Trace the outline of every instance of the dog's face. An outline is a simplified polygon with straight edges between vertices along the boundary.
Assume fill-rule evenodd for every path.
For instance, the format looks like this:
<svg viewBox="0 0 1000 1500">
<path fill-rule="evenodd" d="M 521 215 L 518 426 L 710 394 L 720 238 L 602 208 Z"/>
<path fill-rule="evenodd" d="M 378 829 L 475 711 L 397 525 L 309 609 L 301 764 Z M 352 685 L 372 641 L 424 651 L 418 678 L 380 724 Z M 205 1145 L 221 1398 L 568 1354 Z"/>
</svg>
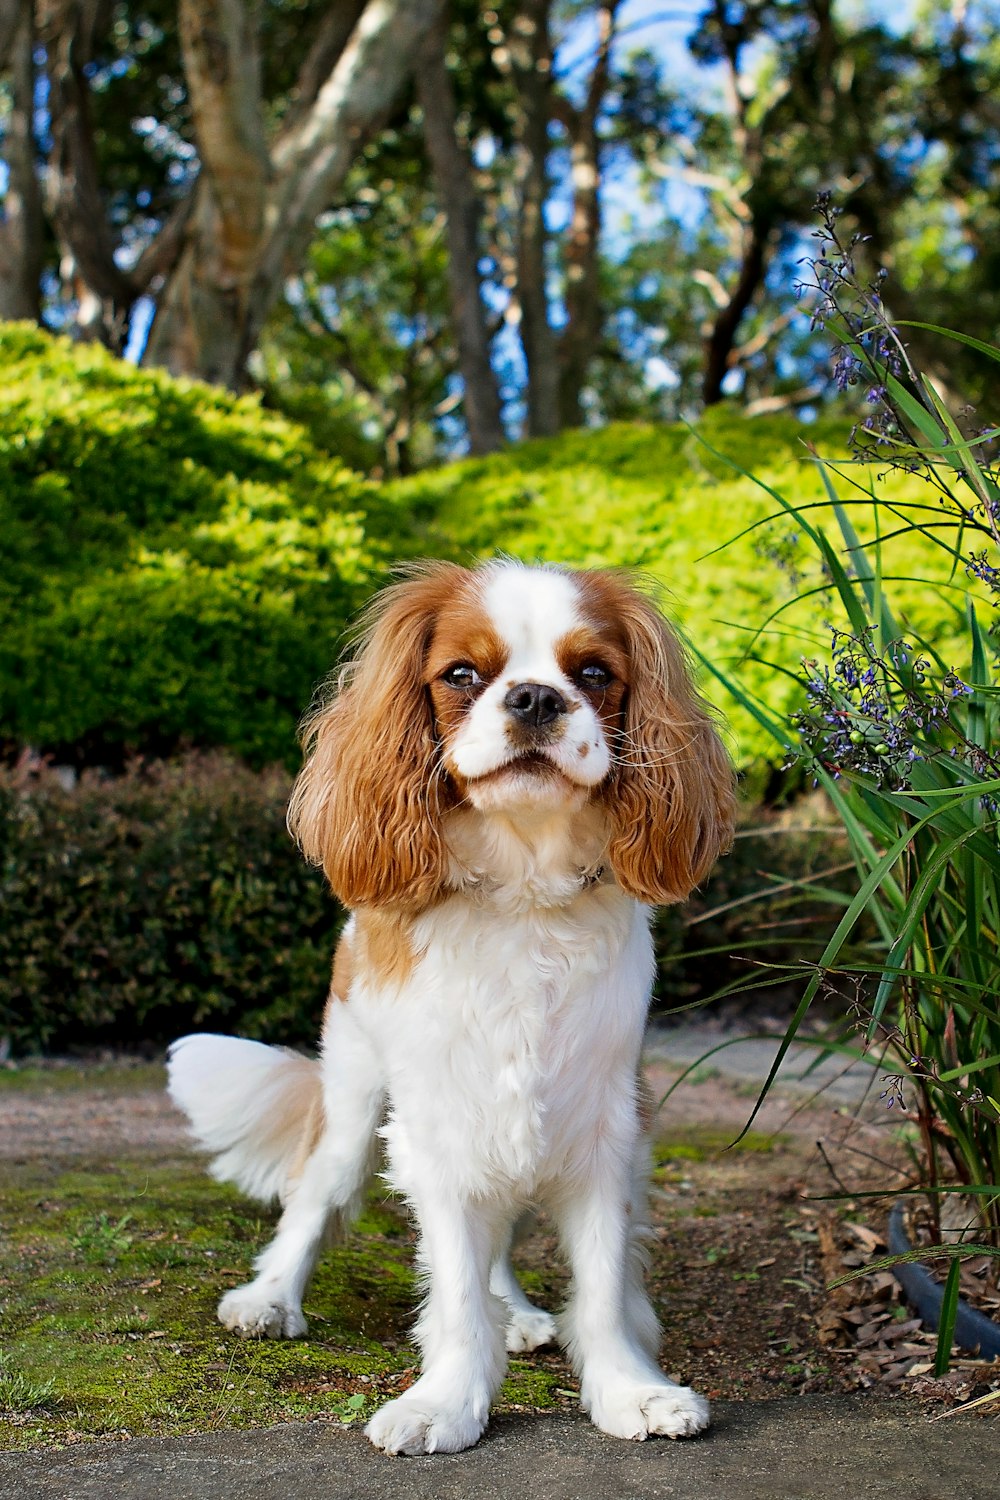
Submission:
<svg viewBox="0 0 1000 1500">
<path fill-rule="evenodd" d="M 621 736 L 630 665 L 623 631 L 605 619 L 578 580 L 558 571 L 507 567 L 488 572 L 471 597 L 459 597 L 443 606 L 435 623 L 424 670 L 443 767 L 461 799 L 484 811 L 580 804 L 608 778 Z"/>
<path fill-rule="evenodd" d="M 650 904 L 682 899 L 706 872 L 732 833 L 732 772 L 713 723 L 691 682 L 677 640 L 649 599 L 616 575 L 499 561 L 471 571 L 449 564 L 429 564 L 376 599 L 364 645 L 337 696 L 314 717 L 308 737 L 310 755 L 293 794 L 289 822 L 307 856 L 323 866 L 336 893 L 348 906 L 427 905 L 448 886 L 445 818 L 456 805 L 519 819 L 530 829 L 531 819 L 599 801 L 608 828 L 607 861 L 625 891 Z"/>
</svg>

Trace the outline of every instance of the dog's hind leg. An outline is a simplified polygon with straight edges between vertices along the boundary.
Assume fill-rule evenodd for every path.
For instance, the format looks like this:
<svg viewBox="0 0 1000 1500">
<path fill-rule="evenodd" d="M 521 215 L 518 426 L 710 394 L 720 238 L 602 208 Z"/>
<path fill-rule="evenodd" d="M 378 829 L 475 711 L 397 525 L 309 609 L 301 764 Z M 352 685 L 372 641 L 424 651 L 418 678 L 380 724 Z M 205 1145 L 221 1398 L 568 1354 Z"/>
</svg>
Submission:
<svg viewBox="0 0 1000 1500">
<path fill-rule="evenodd" d="M 556 1323 L 551 1315 L 531 1302 L 518 1281 L 511 1262 L 511 1246 L 530 1231 L 534 1223 L 534 1215 L 527 1211 L 512 1227 L 500 1252 L 493 1263 L 490 1274 L 490 1291 L 501 1298 L 507 1307 L 506 1346 L 508 1351 L 514 1353 L 530 1351 L 553 1342 L 556 1337 Z"/>
<path fill-rule="evenodd" d="M 220 1322 L 243 1337 L 294 1338 L 308 1331 L 301 1304 L 308 1281 L 324 1243 L 343 1235 L 360 1209 L 366 1187 L 377 1162 L 377 1132 L 384 1106 L 383 1079 L 370 1045 L 350 1018 L 347 1006 L 338 1003 L 324 1035 L 322 1114 L 303 1143 L 301 1167 L 290 1182 L 275 1237 L 255 1262 L 255 1280 L 227 1293 L 218 1304 Z"/>
</svg>

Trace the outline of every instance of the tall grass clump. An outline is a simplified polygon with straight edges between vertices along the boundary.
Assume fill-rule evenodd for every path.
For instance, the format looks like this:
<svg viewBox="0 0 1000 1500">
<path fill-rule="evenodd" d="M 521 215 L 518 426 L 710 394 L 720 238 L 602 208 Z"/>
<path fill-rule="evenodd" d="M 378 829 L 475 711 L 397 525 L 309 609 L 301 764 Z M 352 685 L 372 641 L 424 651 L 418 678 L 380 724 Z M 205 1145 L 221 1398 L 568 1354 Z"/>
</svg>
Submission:
<svg viewBox="0 0 1000 1500">
<path fill-rule="evenodd" d="M 974 428 L 967 412 L 960 419 L 908 352 L 905 325 L 894 325 L 883 301 L 884 272 L 868 282 L 858 271 L 859 242 L 841 237 L 835 209 L 822 197 L 819 257 L 812 261 L 815 320 L 840 340 L 834 370 L 840 388 L 863 387 L 865 414 L 851 434 L 851 456 L 840 464 L 816 458 L 840 537 L 773 489 L 771 493 L 823 567 L 825 581 L 815 597 L 831 620 L 827 654 L 803 661 L 798 674 L 803 706 L 790 720 L 776 715 L 733 674 L 725 674 L 729 690 L 827 793 L 843 825 L 857 872 L 856 887 L 839 900 L 840 917 L 817 963 L 806 966 L 806 982 L 768 1083 L 816 996 L 836 990 L 847 998 L 853 1023 L 886 1054 L 885 1103 L 915 1125 L 918 1184 L 930 1204 L 931 1239 L 941 1255 L 941 1203 L 948 1192 L 969 1202 L 964 1249 L 1000 1260 L 1000 743 L 1000 620 L 1000 470 L 997 427 Z M 931 544 L 942 566 L 918 582 L 952 620 L 956 655 L 945 660 L 896 608 L 901 582 L 912 598 L 914 578 L 898 576 L 898 554 L 917 532 Z M 877 474 L 900 469 L 924 479 L 923 499 L 888 499 Z M 1000 364 L 1000 348 L 925 324 L 923 332 L 959 340 Z M 853 508 L 875 520 L 874 534 L 860 540 L 851 518 Z M 759 642 L 774 625 L 780 609 L 760 625 Z M 948 1278 L 957 1299 L 957 1274 Z"/>
</svg>

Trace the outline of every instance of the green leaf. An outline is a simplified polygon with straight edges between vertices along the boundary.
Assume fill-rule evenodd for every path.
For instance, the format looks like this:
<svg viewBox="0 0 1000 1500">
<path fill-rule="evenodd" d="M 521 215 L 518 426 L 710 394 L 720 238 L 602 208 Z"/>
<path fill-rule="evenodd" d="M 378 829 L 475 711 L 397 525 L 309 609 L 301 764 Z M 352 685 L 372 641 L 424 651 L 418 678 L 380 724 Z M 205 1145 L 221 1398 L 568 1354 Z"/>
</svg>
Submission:
<svg viewBox="0 0 1000 1500">
<path fill-rule="evenodd" d="M 956 1257 L 950 1264 L 945 1284 L 940 1313 L 934 1364 L 934 1376 L 939 1379 L 948 1372 L 959 1301 L 961 1261 Z"/>
</svg>

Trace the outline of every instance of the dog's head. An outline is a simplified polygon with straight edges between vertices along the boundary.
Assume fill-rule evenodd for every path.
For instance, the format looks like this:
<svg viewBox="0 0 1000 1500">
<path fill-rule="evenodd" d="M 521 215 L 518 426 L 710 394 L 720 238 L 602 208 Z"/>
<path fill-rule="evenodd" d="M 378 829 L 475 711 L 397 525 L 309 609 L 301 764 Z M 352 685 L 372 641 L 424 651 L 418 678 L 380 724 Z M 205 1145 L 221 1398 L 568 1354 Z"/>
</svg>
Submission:
<svg viewBox="0 0 1000 1500">
<path fill-rule="evenodd" d="M 293 792 L 289 822 L 308 858 L 324 866 L 334 891 L 348 906 L 430 903 L 446 885 L 448 864 L 442 824 L 448 810 L 465 803 L 484 813 L 528 821 L 599 800 L 608 820 L 607 860 L 625 891 L 651 904 L 684 899 L 732 837 L 733 774 L 714 725 L 691 682 L 678 641 L 648 598 L 612 572 L 577 572 L 500 560 L 471 571 L 443 562 L 422 565 L 376 599 L 359 653 L 333 697 L 307 724 L 307 761 Z"/>
</svg>

